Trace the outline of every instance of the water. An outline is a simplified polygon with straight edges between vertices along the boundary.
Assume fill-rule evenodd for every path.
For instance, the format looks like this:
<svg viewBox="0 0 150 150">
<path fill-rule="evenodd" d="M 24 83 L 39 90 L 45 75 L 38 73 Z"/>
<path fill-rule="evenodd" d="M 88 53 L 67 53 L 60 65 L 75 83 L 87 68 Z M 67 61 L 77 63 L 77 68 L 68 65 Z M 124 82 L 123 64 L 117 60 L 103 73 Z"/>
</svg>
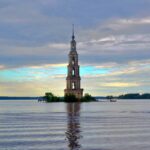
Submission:
<svg viewBox="0 0 150 150">
<path fill-rule="evenodd" d="M 17 101 L 0 101 L 0 150 L 150 150 L 150 100 L 145 101 L 145 100 L 140 101 L 136 100 L 132 101 L 119 101 L 115 103 L 108 102 L 88 103 L 79 104 L 51 103 L 48 104 L 44 103 L 39 103 L 36 101 Z"/>
</svg>

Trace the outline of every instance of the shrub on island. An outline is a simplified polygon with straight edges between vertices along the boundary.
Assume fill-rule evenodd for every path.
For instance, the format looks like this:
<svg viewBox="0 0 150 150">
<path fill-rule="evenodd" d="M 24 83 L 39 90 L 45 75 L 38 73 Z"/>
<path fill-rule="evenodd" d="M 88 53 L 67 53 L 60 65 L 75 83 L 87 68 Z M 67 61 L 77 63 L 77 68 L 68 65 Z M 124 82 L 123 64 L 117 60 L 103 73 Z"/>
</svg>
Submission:
<svg viewBox="0 0 150 150">
<path fill-rule="evenodd" d="M 92 102 L 96 101 L 96 98 L 92 97 L 90 94 L 86 93 L 81 99 L 81 102 Z"/>
<path fill-rule="evenodd" d="M 61 102 L 61 98 L 56 96 L 52 93 L 51 92 L 49 93 L 45 93 L 45 94 L 44 98 L 46 102 Z"/>
</svg>

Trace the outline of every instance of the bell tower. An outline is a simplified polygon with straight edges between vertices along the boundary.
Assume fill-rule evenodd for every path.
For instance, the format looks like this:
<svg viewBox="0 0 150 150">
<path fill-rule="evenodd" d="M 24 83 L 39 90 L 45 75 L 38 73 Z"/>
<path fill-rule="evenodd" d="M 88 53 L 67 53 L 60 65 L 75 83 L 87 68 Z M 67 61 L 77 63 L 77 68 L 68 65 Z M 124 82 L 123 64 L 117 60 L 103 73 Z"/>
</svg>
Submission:
<svg viewBox="0 0 150 150">
<path fill-rule="evenodd" d="M 80 84 L 81 86 L 80 81 L 81 81 L 79 69 L 78 60 L 78 54 L 76 50 L 76 44 L 74 32 L 74 25 L 73 27 L 72 36 L 71 45 L 71 49 L 68 56 L 69 56 L 69 63 L 67 67 L 68 67 L 68 74 L 66 80 L 67 85 L 66 86 L 66 90 L 65 88 L 64 93 L 70 95 L 68 94 L 72 94 L 76 96 L 76 98 L 80 98 L 78 99 L 82 98 L 83 94 L 83 89 L 80 88 Z"/>
</svg>

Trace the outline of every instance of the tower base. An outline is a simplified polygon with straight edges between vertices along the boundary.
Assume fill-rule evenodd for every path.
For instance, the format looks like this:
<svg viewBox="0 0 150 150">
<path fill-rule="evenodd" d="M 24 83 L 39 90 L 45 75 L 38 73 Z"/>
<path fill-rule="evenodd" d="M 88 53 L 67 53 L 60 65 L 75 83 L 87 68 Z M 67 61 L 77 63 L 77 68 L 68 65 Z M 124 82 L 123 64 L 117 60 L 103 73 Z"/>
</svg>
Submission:
<svg viewBox="0 0 150 150">
<path fill-rule="evenodd" d="M 65 95 L 69 94 L 67 95 L 71 94 L 76 96 L 76 98 L 81 99 L 83 96 L 83 89 L 65 89 L 64 91 Z"/>
</svg>

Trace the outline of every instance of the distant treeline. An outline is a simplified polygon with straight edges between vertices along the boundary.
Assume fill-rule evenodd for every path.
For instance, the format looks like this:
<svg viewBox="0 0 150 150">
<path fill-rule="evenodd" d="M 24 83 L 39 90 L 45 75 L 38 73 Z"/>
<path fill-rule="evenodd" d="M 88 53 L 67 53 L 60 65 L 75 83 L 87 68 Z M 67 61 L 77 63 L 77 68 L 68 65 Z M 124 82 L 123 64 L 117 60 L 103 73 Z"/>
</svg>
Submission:
<svg viewBox="0 0 150 150">
<path fill-rule="evenodd" d="M 150 93 L 141 94 L 137 93 L 130 93 L 132 94 L 127 94 L 121 95 L 116 98 L 120 99 L 150 99 Z"/>
<path fill-rule="evenodd" d="M 37 99 L 37 97 L 12 97 L 4 96 L 0 96 L 0 100 L 28 100 Z"/>
</svg>

